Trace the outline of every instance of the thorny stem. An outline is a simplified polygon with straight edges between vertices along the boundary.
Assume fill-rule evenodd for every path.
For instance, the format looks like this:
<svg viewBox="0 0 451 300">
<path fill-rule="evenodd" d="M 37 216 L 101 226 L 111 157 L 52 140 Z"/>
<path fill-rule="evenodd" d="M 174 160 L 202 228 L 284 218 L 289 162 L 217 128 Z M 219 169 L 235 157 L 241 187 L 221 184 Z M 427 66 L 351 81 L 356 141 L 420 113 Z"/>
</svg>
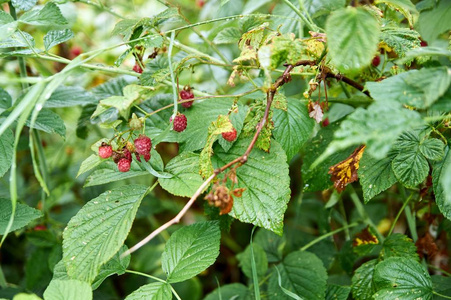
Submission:
<svg viewBox="0 0 451 300">
<path fill-rule="evenodd" d="M 280 87 L 291 80 L 290 73 L 296 65 L 288 65 L 283 73 L 274 83 L 267 93 L 267 103 L 263 118 L 258 124 L 253 138 L 247 149 L 243 155 L 228 163 L 222 167 L 215 170 L 211 176 L 207 178 L 181 210 L 176 216 L 155 230 L 142 240 L 121 255 L 122 258 L 136 251 L 154 238 L 163 231 L 175 224 L 179 223 L 182 218 L 197 199 L 218 175 L 230 167 L 238 163 L 239 166 L 247 162 L 248 157 L 254 146 L 259 136 L 261 131 L 266 124 L 274 97 L 279 87 Z"/>
</svg>

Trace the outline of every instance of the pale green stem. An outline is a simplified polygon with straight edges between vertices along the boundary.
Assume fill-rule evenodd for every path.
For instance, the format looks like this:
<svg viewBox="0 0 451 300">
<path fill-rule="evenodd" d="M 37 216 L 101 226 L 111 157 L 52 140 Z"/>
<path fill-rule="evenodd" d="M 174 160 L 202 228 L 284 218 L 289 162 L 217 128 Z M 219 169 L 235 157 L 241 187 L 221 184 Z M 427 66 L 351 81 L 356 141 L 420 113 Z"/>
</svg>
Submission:
<svg viewBox="0 0 451 300">
<path fill-rule="evenodd" d="M 173 115 L 174 119 L 177 114 L 178 110 L 178 104 L 177 106 L 178 101 L 178 97 L 174 73 L 172 66 L 172 51 L 174 43 L 175 33 L 176 32 L 172 32 L 171 35 L 170 43 L 168 53 L 168 61 L 170 73 L 172 89 L 173 93 L 173 106 L 174 104 L 173 111 Z"/>
<path fill-rule="evenodd" d="M 303 13 L 288 0 L 283 0 L 283 2 L 291 8 L 301 19 L 307 26 L 311 31 L 314 31 L 317 32 L 321 30 L 313 23 L 308 20 Z"/>
<path fill-rule="evenodd" d="M 180 296 L 177 293 L 173 287 L 168 283 L 166 281 L 154 276 L 140 272 L 131 270 L 127 270 L 124 272 L 128 273 L 138 275 L 145 277 L 147 277 L 160 282 L 168 284 L 170 286 L 171 290 L 175 297 L 179 300 L 181 300 Z"/>
<path fill-rule="evenodd" d="M 307 244 L 300 248 L 301 251 L 305 251 L 312 246 L 325 239 L 335 234 L 353 227 L 357 226 L 359 224 L 356 222 L 349 224 L 333 231 L 327 233 L 318 237 Z"/>
<path fill-rule="evenodd" d="M 389 236 L 391 235 L 398 220 L 400 216 L 413 196 L 413 192 L 404 202 L 401 208 L 398 212 L 398 213 L 393 221 L 392 225 L 391 226 L 387 236 Z"/>
</svg>

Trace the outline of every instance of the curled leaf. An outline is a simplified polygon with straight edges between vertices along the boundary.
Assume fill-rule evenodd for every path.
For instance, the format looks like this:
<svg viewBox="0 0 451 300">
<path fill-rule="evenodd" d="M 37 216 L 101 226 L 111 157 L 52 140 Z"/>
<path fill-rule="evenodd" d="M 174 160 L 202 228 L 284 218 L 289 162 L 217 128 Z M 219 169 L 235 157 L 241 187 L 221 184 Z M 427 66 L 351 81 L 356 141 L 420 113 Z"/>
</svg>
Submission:
<svg viewBox="0 0 451 300">
<path fill-rule="evenodd" d="M 357 172 L 359 168 L 359 163 L 364 151 L 366 146 L 362 145 L 357 148 L 354 151 L 349 157 L 342 161 L 330 167 L 328 173 L 332 175 L 330 179 L 334 182 L 334 186 L 338 192 L 342 192 L 346 186 L 350 183 L 357 181 L 358 177 Z"/>
</svg>

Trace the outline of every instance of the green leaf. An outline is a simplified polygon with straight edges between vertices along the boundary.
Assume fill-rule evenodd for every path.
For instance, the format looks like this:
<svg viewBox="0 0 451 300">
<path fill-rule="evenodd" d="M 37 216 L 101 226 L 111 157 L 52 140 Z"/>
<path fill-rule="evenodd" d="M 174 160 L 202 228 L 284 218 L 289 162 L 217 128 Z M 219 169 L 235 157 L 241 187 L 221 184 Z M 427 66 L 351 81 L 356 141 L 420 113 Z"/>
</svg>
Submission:
<svg viewBox="0 0 451 300">
<path fill-rule="evenodd" d="M 403 104 L 420 108 L 427 108 L 442 96 L 447 90 L 451 82 L 451 71 L 444 67 L 426 68 L 419 70 L 412 70 L 389 78 L 380 82 L 367 82 L 366 87 L 369 91 L 372 97 L 377 101 L 389 103 L 396 101 Z"/>
<path fill-rule="evenodd" d="M 237 108 L 232 110 L 232 111 L 229 116 L 232 124 L 235 129 L 236 129 L 237 133 L 237 137 L 239 137 L 242 130 L 244 121 L 249 111 L 249 107 L 244 105 L 238 104 Z M 235 142 L 235 141 L 230 142 L 224 139 L 221 134 L 218 140 L 219 143 L 225 151 L 227 151 L 232 147 Z"/>
<path fill-rule="evenodd" d="M 0 136 L 0 178 L 4 176 L 5 174 L 9 169 L 11 165 L 13 156 L 14 148 L 14 136 L 11 130 L 7 130 L 1 135 Z"/>
<path fill-rule="evenodd" d="M 392 257 L 402 257 L 411 258 L 419 261 L 419 257 L 417 252 L 417 248 L 411 239 L 403 234 L 396 233 L 387 237 L 382 245 L 382 249 L 380 253 L 380 258 L 386 259 Z"/>
<path fill-rule="evenodd" d="M 421 152 L 426 158 L 431 160 L 436 161 L 443 159 L 444 155 L 444 151 L 445 145 L 442 140 L 434 138 L 430 138 L 425 140 L 419 145 L 419 148 Z"/>
<path fill-rule="evenodd" d="M 388 154 L 388 156 L 382 159 L 375 159 L 365 151 L 360 161 L 359 166 L 358 175 L 359 181 L 362 187 L 365 204 L 369 201 L 375 196 L 389 188 L 397 182 L 395 175 L 392 169 L 392 161 L 398 152 L 392 152 Z"/>
<path fill-rule="evenodd" d="M 216 44 L 237 44 L 242 34 L 238 28 L 232 27 L 227 27 L 220 31 L 212 41 Z"/>
<path fill-rule="evenodd" d="M 92 282 L 98 274 L 101 266 L 109 260 L 121 247 L 130 229 L 138 208 L 148 189 L 147 187 L 138 185 L 129 185 L 124 187 L 120 187 L 106 192 L 87 203 L 69 222 L 63 234 L 63 257 L 69 277 L 84 281 Z"/>
<path fill-rule="evenodd" d="M 422 47 L 411 50 L 407 52 L 405 57 L 399 60 L 398 59 L 398 63 L 402 64 L 412 60 L 412 59 L 416 58 L 433 56 L 437 56 L 441 57 L 442 56 L 447 57 L 451 57 L 451 51 L 444 48 L 437 47 L 433 47 L 427 46 L 429 47 Z"/>
<path fill-rule="evenodd" d="M 431 278 L 427 271 L 417 260 L 403 257 L 392 257 L 380 262 L 376 267 L 374 273 L 373 281 L 377 291 L 374 295 L 374 299 L 382 299 L 386 300 L 391 299 L 422 299 L 426 300 L 432 298 L 432 283 Z"/>
<path fill-rule="evenodd" d="M 4 89 L 0 88 L 0 114 L 11 107 L 12 103 L 12 99 L 10 95 Z"/>
<path fill-rule="evenodd" d="M 14 296 L 13 300 L 41 300 L 43 299 L 34 294 L 19 293 Z M 4 300 L 3 298 L 2 300 Z"/>
<path fill-rule="evenodd" d="M 11 17 L 11 15 L 3 11 L 0 11 L 0 41 L 6 39 L 15 33 L 17 26 L 17 21 L 13 21 L 15 20 Z"/>
<path fill-rule="evenodd" d="M 40 130 L 49 133 L 54 133 L 58 134 L 62 137 L 65 138 L 66 131 L 66 127 L 63 121 L 59 115 L 48 109 L 42 109 L 39 114 L 32 128 Z M 30 126 L 30 118 L 26 123 L 27 126 Z"/>
<path fill-rule="evenodd" d="M 220 240 L 221 236 L 218 222 L 214 221 L 197 223 L 182 228 L 173 233 L 166 244 L 165 249 L 162 255 L 162 268 L 168 277 L 167 281 L 171 283 L 184 281 L 193 277 L 200 273 L 214 263 L 219 253 Z"/>
<path fill-rule="evenodd" d="M 208 135 L 208 128 L 211 123 L 217 119 L 218 115 L 227 115 L 228 111 L 231 107 L 233 103 L 233 100 L 228 98 L 223 98 L 212 101 L 204 101 L 192 106 L 185 114 L 187 118 L 188 122 L 186 130 L 180 133 L 179 134 L 179 142 L 183 143 L 181 146 L 183 151 L 195 151 L 204 147 L 206 143 Z"/>
<path fill-rule="evenodd" d="M 364 109 L 359 107 L 342 122 L 339 130 L 335 131 L 335 139 L 329 146 L 326 151 L 319 160 L 323 159 L 336 151 L 346 148 L 352 145 L 367 144 L 365 151 L 376 159 L 380 159 L 384 158 L 400 134 L 405 131 L 423 124 L 420 116 L 417 112 L 413 111 L 393 105 L 388 105 L 385 103 L 377 102 Z"/>
<path fill-rule="evenodd" d="M 423 38 L 430 43 L 435 40 L 443 33 L 451 29 L 451 1 L 441 0 L 433 9 L 429 10 L 422 11 L 418 20 L 417 28 Z"/>
<path fill-rule="evenodd" d="M 281 237 L 270 231 L 263 229 L 259 229 L 256 234 L 254 238 L 254 245 L 257 244 L 261 246 L 265 252 L 267 257 L 268 262 L 277 262 L 282 260 L 283 256 L 283 250 L 285 246 L 286 242 L 285 236 Z"/>
<path fill-rule="evenodd" d="M 331 284 L 328 284 L 327 287 L 326 296 L 325 300 L 347 300 L 350 292 L 351 291 L 351 287 L 347 286 L 343 286 Z"/>
<path fill-rule="evenodd" d="M 231 216 L 238 219 L 243 222 L 250 223 L 267 229 L 281 235 L 283 231 L 283 218 L 290 195 L 288 168 L 284 151 L 276 141 L 272 141 L 271 152 L 267 153 L 259 149 L 253 149 L 248 158 L 248 162 L 236 170 L 238 183 L 235 187 L 240 188 L 245 188 L 242 197 L 235 197 L 233 207 L 230 213 Z M 230 150 L 226 153 L 218 146 L 214 148 L 213 165 L 216 167 L 220 167 L 242 155 L 246 150 L 251 140 L 247 138 L 238 140 Z"/>
<path fill-rule="evenodd" d="M 184 152 L 171 160 L 167 165 L 165 171 L 173 175 L 173 178 L 159 178 L 159 182 L 162 188 L 174 195 L 185 197 L 191 197 L 203 183 L 203 180 L 199 173 L 199 155 L 189 152 Z"/>
<path fill-rule="evenodd" d="M 126 297 L 125 300 L 137 300 L 141 299 L 154 300 L 163 300 L 172 299 L 172 295 L 169 283 L 160 282 L 156 282 L 150 284 L 144 285 L 134 292 Z"/>
<path fill-rule="evenodd" d="M 38 0 L 12 0 L 11 2 L 14 7 L 18 10 L 28 11 L 29 10 L 34 6 L 36 5 L 37 1 Z"/>
<path fill-rule="evenodd" d="M 296 251 L 287 255 L 283 261 L 277 267 L 280 273 L 281 279 L 281 286 L 289 291 L 294 293 L 304 299 L 314 300 L 315 299 L 325 299 L 327 274 L 322 262 L 317 256 L 312 253 L 300 251 Z M 276 270 L 274 270 L 269 280 L 268 293 L 270 299 L 291 299 L 280 289 L 278 282 L 278 274 Z"/>
<path fill-rule="evenodd" d="M 442 214 L 447 218 L 451 220 L 451 189 L 450 191 L 451 183 L 451 152 L 447 148 L 446 154 L 444 158 L 441 162 L 434 164 L 432 174 L 433 188 L 437 205 Z"/>
<path fill-rule="evenodd" d="M 401 58 L 405 56 L 406 52 L 420 47 L 419 33 L 415 31 L 408 28 L 388 27 L 383 27 L 381 35 L 381 40 L 394 50 L 397 55 Z"/>
<path fill-rule="evenodd" d="M 232 283 L 234 284 L 229 284 L 219 287 L 205 297 L 204 300 L 240 300 L 248 300 L 252 299 L 250 293 L 249 289 L 244 285 L 240 283 Z"/>
<path fill-rule="evenodd" d="M 318 165 L 313 168 L 311 167 L 314 162 L 327 148 L 333 139 L 334 133 L 338 126 L 338 124 L 330 124 L 329 126 L 321 128 L 313 139 L 306 145 L 302 168 L 302 175 L 304 182 L 304 191 L 321 191 L 330 187 L 334 183 L 330 180 L 331 176 L 328 172 L 330 167 L 344 160 L 353 152 L 354 148 L 353 146 L 343 150 L 334 152 Z"/>
<path fill-rule="evenodd" d="M 88 283 L 82 281 L 76 280 L 70 279 L 72 280 L 52 280 L 47 288 L 44 293 L 44 300 L 75 300 L 84 299 L 89 300 L 93 299 L 91 287 Z"/>
<path fill-rule="evenodd" d="M 355 299 L 368 300 L 373 299 L 372 296 L 376 290 L 373 284 L 373 280 L 374 270 L 378 262 L 375 258 L 361 265 L 355 272 L 352 278 L 352 283 L 351 288 L 352 294 Z"/>
<path fill-rule="evenodd" d="M 69 107 L 80 105 L 93 104 L 97 104 L 97 99 L 93 94 L 78 86 L 66 86 L 62 85 L 57 88 L 46 102 L 45 105 L 46 108 Z"/>
<path fill-rule="evenodd" d="M 442 294 L 440 295 L 451 296 L 451 277 L 446 277 L 439 275 L 432 275 L 431 277 L 433 285 L 433 291 Z M 436 300 L 443 300 L 448 298 L 441 297 L 435 294 L 433 299 Z"/>
<path fill-rule="evenodd" d="M 362 7 L 355 8 L 353 7 L 348 7 L 343 9 L 337 10 L 331 13 L 327 20 L 326 27 L 327 42 L 332 64 L 338 68 L 342 72 L 353 72 L 369 65 L 377 50 L 380 32 L 380 26 L 376 17 L 367 10 Z"/>
<path fill-rule="evenodd" d="M 34 25 L 48 25 L 52 26 L 59 25 L 63 25 L 67 24 L 67 21 L 61 13 L 60 9 L 55 3 L 51 2 L 47 2 L 43 8 L 39 9 L 32 10 L 25 13 L 19 18 L 19 22 Z"/>
<path fill-rule="evenodd" d="M 17 205 L 13 224 L 8 233 L 19 229 L 25 226 L 30 223 L 30 222 L 43 216 L 43 214 L 38 210 L 21 203 L 17 203 Z M 0 233 L 2 236 L 5 232 L 12 212 L 11 207 L 11 201 L 4 198 L 0 198 Z"/>
<path fill-rule="evenodd" d="M 129 264 L 131 259 L 130 255 L 124 256 L 126 257 L 121 257 L 121 254 L 128 250 L 127 246 L 123 245 L 119 251 L 105 264 L 101 267 L 99 273 L 96 278 L 92 284 L 92 289 L 94 290 L 98 288 L 106 278 L 110 276 L 115 274 L 120 275 L 124 274 Z"/>
<path fill-rule="evenodd" d="M 93 169 L 102 163 L 103 161 L 98 155 L 94 154 L 92 154 L 81 163 L 79 170 L 77 174 L 77 177 L 86 172 Z"/>
<path fill-rule="evenodd" d="M 50 48 L 67 41 L 74 37 L 74 33 L 69 29 L 64 29 L 62 30 L 53 30 L 48 32 L 44 37 L 44 45 L 47 52 Z"/>
<path fill-rule="evenodd" d="M 254 260 L 255 259 L 257 277 L 260 279 L 265 275 L 268 269 L 268 262 L 266 254 L 262 247 L 258 244 L 253 243 Z M 237 254 L 237 258 L 239 262 L 239 265 L 243 272 L 248 278 L 252 279 L 252 274 L 251 263 L 252 259 L 251 254 L 251 247 L 252 246 L 248 245 L 244 252 Z"/>
<path fill-rule="evenodd" d="M 425 180 L 429 172 L 429 165 L 427 160 L 419 150 L 418 146 L 414 148 L 405 149 L 402 151 L 393 159 L 392 164 L 393 171 L 396 177 L 401 183 L 407 187 L 413 188 Z"/>
<path fill-rule="evenodd" d="M 116 181 L 127 179 L 139 176 L 147 175 L 150 174 L 146 171 L 141 170 L 136 166 L 128 172 L 119 172 L 115 164 L 108 164 L 105 168 L 97 169 L 87 177 L 84 187 L 94 186 Z M 132 166 L 136 164 L 135 162 L 132 162 Z"/>
<path fill-rule="evenodd" d="M 376 4 L 384 3 L 385 4 L 389 7 L 399 12 L 405 16 L 409 23 L 411 27 L 417 22 L 419 15 L 419 14 L 415 6 L 411 1 L 412 0 L 376 0 L 375 3 Z"/>
<path fill-rule="evenodd" d="M 298 99 L 288 98 L 288 108 L 286 111 L 278 109 L 275 109 L 273 113 L 274 128 L 273 133 L 274 137 L 280 144 L 285 151 L 287 155 L 288 162 L 295 156 L 312 134 L 315 123 L 313 119 L 309 117 L 307 106 Z"/>
<path fill-rule="evenodd" d="M 1 41 L 0 42 L 0 48 L 12 48 L 16 47 L 18 48 L 22 47 L 29 48 L 30 46 L 34 47 L 35 45 L 35 41 L 33 37 L 29 34 L 28 33 L 23 31 L 18 30 L 8 38 Z"/>
</svg>

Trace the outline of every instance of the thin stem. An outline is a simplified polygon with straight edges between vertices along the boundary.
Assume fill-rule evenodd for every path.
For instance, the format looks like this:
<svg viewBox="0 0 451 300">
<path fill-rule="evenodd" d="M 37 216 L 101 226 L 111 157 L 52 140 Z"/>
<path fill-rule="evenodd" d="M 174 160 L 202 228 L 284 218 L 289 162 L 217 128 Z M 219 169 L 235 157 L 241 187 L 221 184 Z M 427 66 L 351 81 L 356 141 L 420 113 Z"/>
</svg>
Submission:
<svg viewBox="0 0 451 300">
<path fill-rule="evenodd" d="M 144 273 L 138 271 L 128 270 L 128 269 L 124 271 L 127 273 L 133 274 L 137 275 L 150 278 L 151 279 L 164 283 L 166 283 L 166 281 L 160 278 Z"/>
<path fill-rule="evenodd" d="M 406 218 L 411 235 L 414 242 L 416 242 L 418 239 L 418 234 L 416 228 L 416 222 L 415 217 L 411 210 L 409 206 L 406 206 L 405 208 L 405 212 Z"/>
<path fill-rule="evenodd" d="M 446 299 L 451 299 L 451 296 L 444 295 L 439 293 L 435 291 L 432 291 L 433 294 Z"/>
<path fill-rule="evenodd" d="M 168 55 L 168 61 L 170 73 L 172 89 L 173 93 L 173 104 L 174 106 L 173 113 L 174 118 L 177 114 L 178 104 L 177 106 L 178 97 L 175 80 L 175 78 L 172 66 L 172 58 L 171 60 L 173 46 L 174 44 L 175 32 L 172 32 L 171 35 L 169 48 Z"/>
<path fill-rule="evenodd" d="M 110 14 L 115 16 L 121 19 L 125 19 L 125 17 L 117 13 L 113 10 L 103 5 L 100 5 L 88 0 L 77 0 L 77 2 L 83 3 L 89 5 L 90 5 L 106 12 L 110 13 Z"/>
<path fill-rule="evenodd" d="M 430 264 L 428 264 L 428 267 L 435 270 L 440 272 L 446 275 L 446 276 L 451 277 L 451 273 L 448 272 L 434 265 Z"/>
<path fill-rule="evenodd" d="M 391 226 L 387 236 L 389 236 L 391 235 L 398 220 L 400 216 L 409 202 L 412 198 L 413 196 L 413 192 L 404 202 L 401 208 L 398 212 L 398 213 L 393 221 L 392 225 Z"/>
<path fill-rule="evenodd" d="M 307 26 L 311 31 L 315 31 L 316 32 L 320 31 L 320 28 L 318 27 L 313 23 L 308 20 L 297 7 L 296 7 L 288 0 L 283 0 L 283 2 L 291 8 L 301 19 Z"/>
<path fill-rule="evenodd" d="M 254 252 L 253 247 L 253 237 L 256 226 L 254 226 L 252 230 L 250 240 L 251 260 L 252 277 L 254 288 L 254 296 L 256 300 L 261 300 L 260 291 L 258 279 L 256 265 Z"/>
<path fill-rule="evenodd" d="M 335 234 L 353 227 L 357 226 L 359 224 L 356 222 L 349 224 L 333 231 L 327 233 L 318 237 L 307 244 L 300 248 L 301 251 L 305 251 L 309 248 L 323 240 Z"/>
</svg>

